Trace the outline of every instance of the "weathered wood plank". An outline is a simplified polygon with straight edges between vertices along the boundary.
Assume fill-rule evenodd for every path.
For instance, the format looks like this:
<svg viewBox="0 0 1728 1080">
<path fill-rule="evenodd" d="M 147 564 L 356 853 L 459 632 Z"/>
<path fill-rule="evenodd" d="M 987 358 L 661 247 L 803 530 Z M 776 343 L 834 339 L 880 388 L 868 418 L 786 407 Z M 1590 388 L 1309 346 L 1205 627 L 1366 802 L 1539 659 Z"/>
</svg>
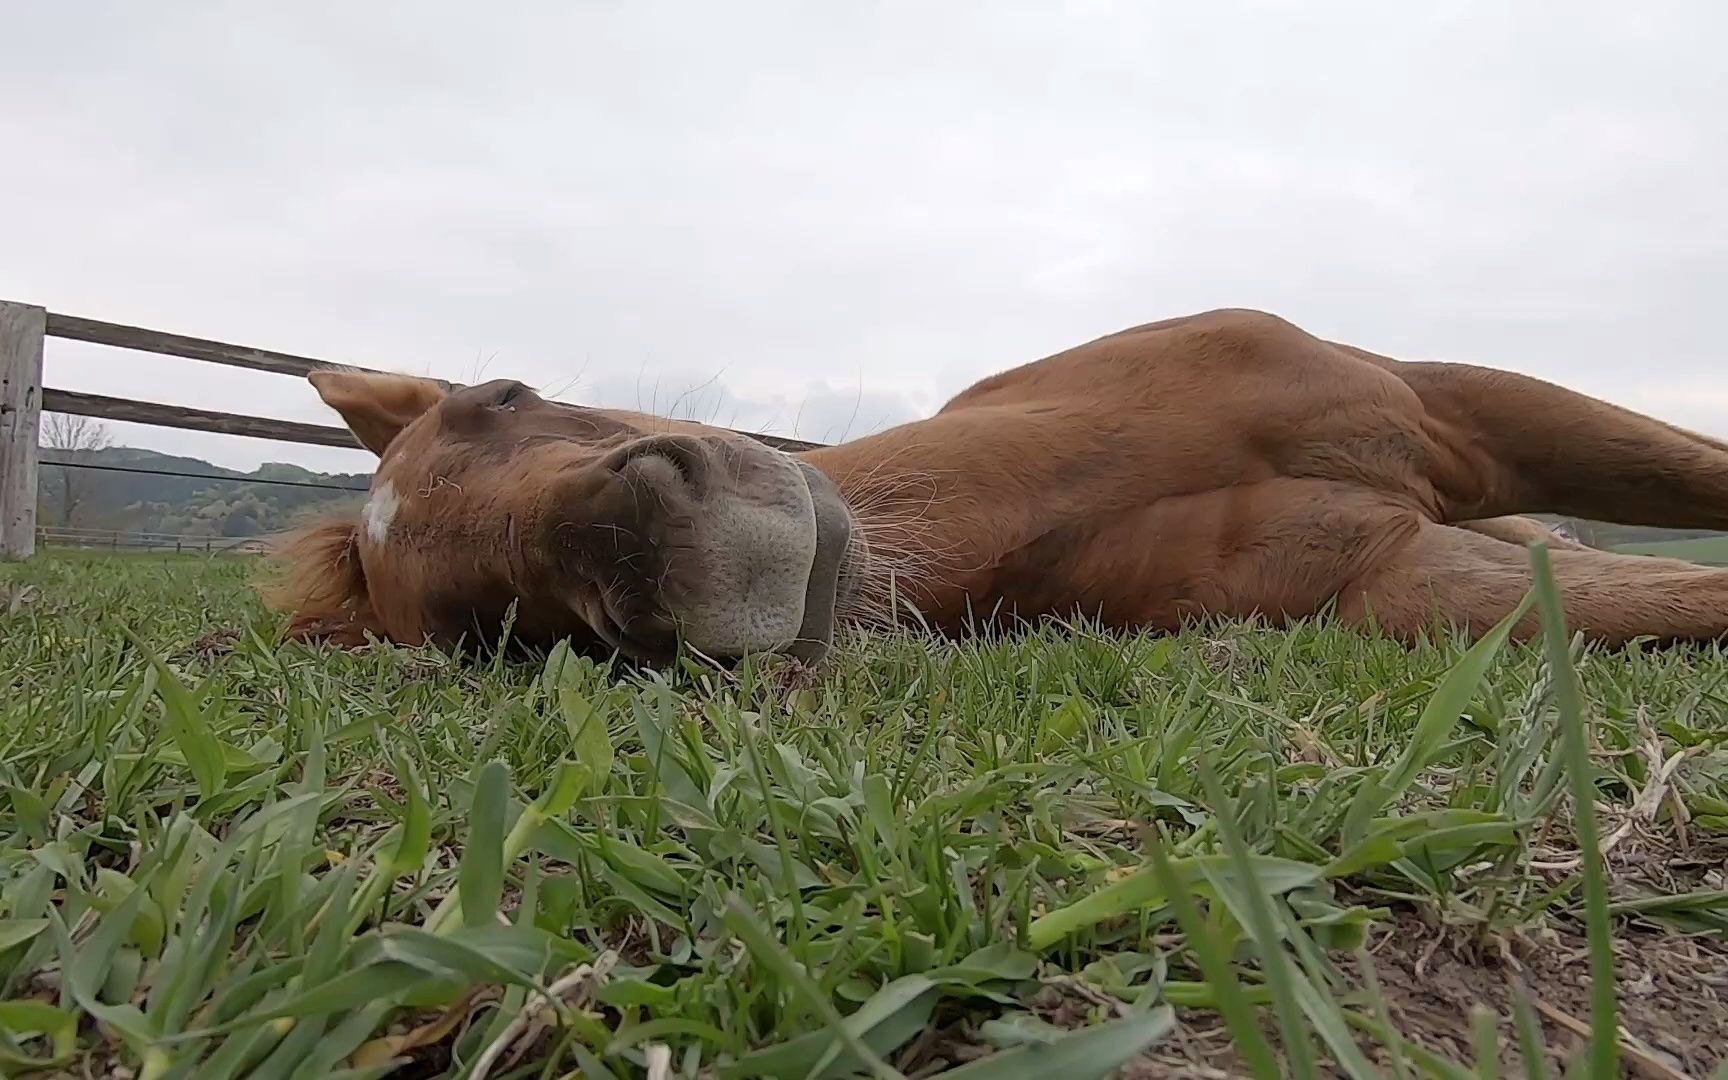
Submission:
<svg viewBox="0 0 1728 1080">
<path fill-rule="evenodd" d="M 48 388 L 41 393 L 42 408 L 50 411 L 120 421 L 311 445 L 356 448 L 361 446 L 347 428 L 264 418 L 154 403 Z"/>
<path fill-rule="evenodd" d="M 39 429 L 42 392 L 41 382 L 46 313 L 42 307 L 0 301 L 0 560 L 22 560 L 31 557 L 35 548 Z"/>
<path fill-rule="evenodd" d="M 248 369 L 302 377 L 314 370 L 329 369 L 368 371 L 372 369 L 267 350 L 49 312 L 47 319 L 48 336 L 221 364 Z"/>
</svg>

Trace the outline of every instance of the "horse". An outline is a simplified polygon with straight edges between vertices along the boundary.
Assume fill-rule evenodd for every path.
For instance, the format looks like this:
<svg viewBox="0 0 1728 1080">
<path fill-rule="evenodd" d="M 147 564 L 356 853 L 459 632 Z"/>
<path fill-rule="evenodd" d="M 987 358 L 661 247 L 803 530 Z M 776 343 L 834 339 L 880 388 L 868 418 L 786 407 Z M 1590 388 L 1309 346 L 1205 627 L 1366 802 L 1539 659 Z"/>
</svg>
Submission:
<svg viewBox="0 0 1728 1080">
<path fill-rule="evenodd" d="M 1728 569 L 1596 550 L 1558 535 L 1528 515 L 1544 513 L 1654 527 L 1728 529 L 1728 444 L 1530 376 L 1462 363 L 1400 360 L 1318 337 L 1263 310 L 1219 309 L 1134 326 L 992 375 L 965 389 L 929 417 L 834 445 L 787 451 L 740 432 L 635 412 L 558 403 L 511 379 L 460 387 L 405 375 L 319 369 L 308 380 L 378 463 L 363 509 L 306 527 L 280 549 L 267 601 L 286 614 L 289 638 L 355 648 L 373 640 L 455 649 L 508 636 L 528 646 L 560 642 L 659 664 L 687 649 L 719 661 L 777 652 L 816 664 L 832 650 L 837 625 L 916 625 L 941 635 L 1037 619 L 1085 617 L 1112 631 L 1176 631 L 1196 619 L 1255 618 L 1280 626 L 1321 615 L 1411 644 L 1437 630 L 1476 639 L 1515 612 L 1533 584 L 1528 544 L 1546 543 L 1569 630 L 1611 648 L 1639 640 L 1694 643 L 1728 636 Z M 1511 628 L 1520 641 L 1540 632 L 1531 610 Z"/>
</svg>

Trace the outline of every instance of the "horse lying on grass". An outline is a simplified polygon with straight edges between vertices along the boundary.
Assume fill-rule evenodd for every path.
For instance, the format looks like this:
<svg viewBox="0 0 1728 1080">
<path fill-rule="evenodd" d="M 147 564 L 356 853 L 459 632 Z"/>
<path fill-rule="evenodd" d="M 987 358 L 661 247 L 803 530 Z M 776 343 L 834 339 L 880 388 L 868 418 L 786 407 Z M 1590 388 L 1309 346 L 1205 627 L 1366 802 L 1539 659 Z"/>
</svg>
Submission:
<svg viewBox="0 0 1728 1080">
<path fill-rule="evenodd" d="M 1262 617 L 1276 624 L 1329 611 L 1408 642 L 1441 625 L 1477 636 L 1514 611 L 1531 584 L 1526 543 L 1546 541 L 1570 627 L 1603 644 L 1716 639 L 1728 633 L 1728 569 L 1598 551 L 1561 539 L 1522 514 L 1546 512 L 1645 526 L 1728 529 L 1728 444 L 1517 373 L 1458 364 L 1405 362 L 1317 338 L 1269 313 L 1220 310 L 1138 326 L 981 380 L 929 418 L 836 446 L 786 453 L 740 433 L 637 413 L 552 403 L 514 380 L 450 390 L 415 377 L 320 370 L 309 381 L 379 461 L 363 512 L 305 530 L 284 548 L 271 602 L 291 613 L 290 635 L 356 647 L 373 637 L 410 644 L 496 641 L 514 604 L 513 640 L 543 647 L 563 638 L 655 663 L 687 647 L 717 660 L 780 651 L 814 662 L 828 651 L 836 625 L 913 619 L 938 632 L 1042 616 L 1087 616 L 1110 628 L 1175 630 L 1192 617 Z M 1514 630 L 1523 639 L 1539 628 L 1534 613 Z"/>
</svg>

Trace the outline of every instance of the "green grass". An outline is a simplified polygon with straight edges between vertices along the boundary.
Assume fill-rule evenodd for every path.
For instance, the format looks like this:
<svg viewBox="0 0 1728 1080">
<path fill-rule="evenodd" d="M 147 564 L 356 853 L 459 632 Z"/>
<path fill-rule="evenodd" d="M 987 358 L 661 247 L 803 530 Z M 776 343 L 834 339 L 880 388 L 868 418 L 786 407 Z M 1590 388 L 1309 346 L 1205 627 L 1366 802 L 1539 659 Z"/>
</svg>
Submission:
<svg viewBox="0 0 1728 1080">
<path fill-rule="evenodd" d="M 1707 537 L 1684 540 L 1619 545 L 1615 550 L 1623 553 L 1660 556 L 1685 560 L 1713 566 L 1728 566 L 1728 537 Z"/>
<path fill-rule="evenodd" d="M 633 673 L 569 656 L 464 666 L 433 652 L 392 648 L 352 654 L 283 645 L 247 588 L 247 557 L 45 557 L 0 577 L 0 1056 L 4 1071 L 156 1077 L 478 1076 L 563 1077 L 1049 1076 L 1104 1077 L 1139 1055 L 1202 1061 L 1236 1075 L 1486 1076 L 1539 1042 L 1589 1076 L 1651 1049 L 1641 1017 L 1703 1009 L 1705 1002 L 1619 995 L 1632 954 L 1728 940 L 1728 891 L 1707 869 L 1728 847 L 1728 659 L 1713 649 L 1583 654 L 1561 634 L 1527 646 L 1447 643 L 1411 650 L 1319 623 L 1280 633 L 1238 624 L 1129 640 L 1074 628 L 937 646 L 907 635 L 852 642 L 829 672 L 799 680 L 773 663 Z M 1481 961 L 1482 1007 L 1449 1018 L 1395 960 L 1419 952 Z M 1563 941 L 1580 957 L 1571 976 L 1510 980 L 1493 955 Z M 1595 988 L 1561 1009 L 1597 1035 L 1581 1040 L 1538 1013 L 1588 970 Z M 1615 840 L 1641 796 L 1654 806 Z"/>
</svg>

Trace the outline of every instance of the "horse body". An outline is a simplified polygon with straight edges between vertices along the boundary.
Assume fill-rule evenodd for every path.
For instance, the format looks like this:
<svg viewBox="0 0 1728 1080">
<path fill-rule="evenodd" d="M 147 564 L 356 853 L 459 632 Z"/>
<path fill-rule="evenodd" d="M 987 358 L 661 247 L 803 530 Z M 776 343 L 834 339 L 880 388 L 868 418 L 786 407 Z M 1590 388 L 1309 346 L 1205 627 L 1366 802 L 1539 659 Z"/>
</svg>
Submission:
<svg viewBox="0 0 1728 1080">
<path fill-rule="evenodd" d="M 1439 624 L 1479 633 L 1513 610 L 1529 586 L 1526 542 L 1548 542 L 1571 624 L 1599 641 L 1712 639 L 1728 633 L 1728 570 L 1588 550 L 1519 515 L 1542 512 L 1669 527 L 1728 528 L 1728 446 L 1536 379 L 1468 365 L 1405 362 L 1318 338 L 1271 314 L 1225 309 L 1134 327 L 983 379 L 928 418 L 842 444 L 787 456 L 704 426 L 540 402 L 504 413 L 460 398 L 391 383 L 404 377 L 324 374 L 319 391 L 381 454 L 380 478 L 396 493 L 413 484 L 422 535 L 463 533 L 467 546 L 367 536 L 371 525 L 325 526 L 321 544 L 289 551 L 304 566 L 351 549 L 366 571 L 329 595 L 280 594 L 304 637 L 344 622 L 333 597 L 345 597 L 348 628 L 408 640 L 469 626 L 483 636 L 508 600 L 526 608 L 530 631 L 644 645 L 692 622 L 721 653 L 792 647 L 785 637 L 826 645 L 833 617 L 895 619 L 910 608 L 924 624 L 956 634 L 976 620 L 1085 615 L 1116 627 L 1174 629 L 1193 616 L 1259 616 L 1281 623 L 1335 606 L 1341 618 L 1411 640 Z M 631 601 L 570 600 L 576 578 Z M 692 468 L 660 468 L 669 455 L 730 484 L 691 484 Z M 663 568 L 659 579 L 618 569 L 638 557 Z M 694 552 L 679 583 L 670 550 Z M 641 610 L 653 634 L 630 629 L 631 610 Z M 570 534 L 612 537 L 612 549 Z M 751 611 L 742 623 L 710 612 Z"/>
</svg>

